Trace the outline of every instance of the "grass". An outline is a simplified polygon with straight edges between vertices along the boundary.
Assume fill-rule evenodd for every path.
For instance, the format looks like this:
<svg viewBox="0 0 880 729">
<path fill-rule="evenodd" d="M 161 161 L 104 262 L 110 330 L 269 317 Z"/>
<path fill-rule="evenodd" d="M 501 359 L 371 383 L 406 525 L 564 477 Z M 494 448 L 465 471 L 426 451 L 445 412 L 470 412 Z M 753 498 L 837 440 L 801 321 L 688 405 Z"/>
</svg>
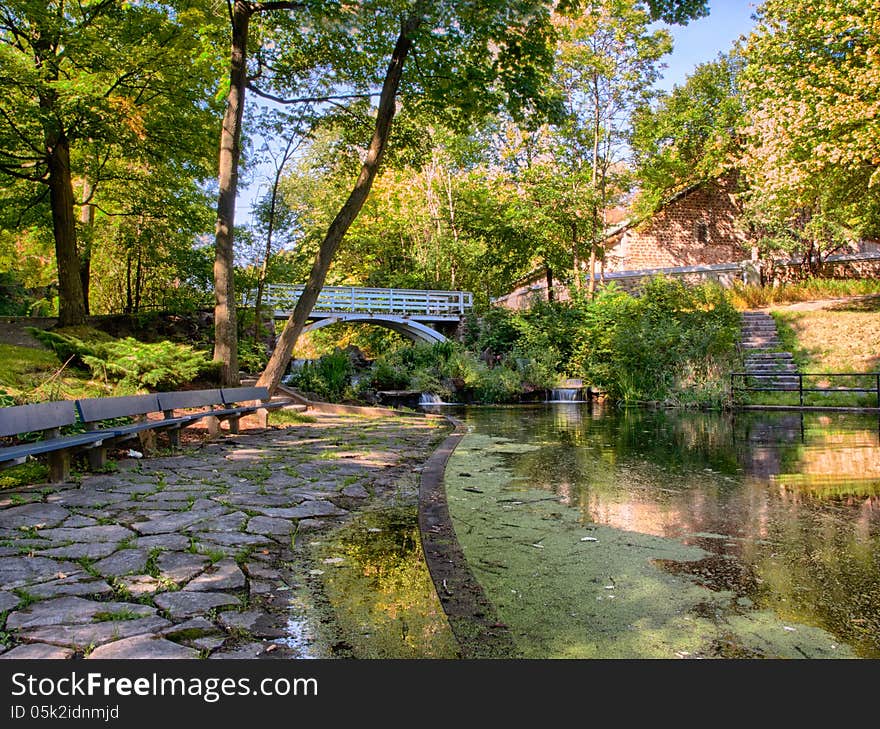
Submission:
<svg viewBox="0 0 880 729">
<path fill-rule="evenodd" d="M 806 372 L 876 372 L 880 367 L 880 299 L 877 299 L 877 311 L 836 308 L 811 311 L 777 311 L 771 312 L 783 343 L 792 354 L 800 370 Z"/>
<path fill-rule="evenodd" d="M 766 307 L 775 304 L 791 303 L 822 299 L 876 294 L 880 294 L 880 279 L 831 279 L 811 278 L 803 281 L 773 286 L 759 286 L 736 283 L 731 290 L 733 305 L 740 309 L 748 309 Z"/>
<path fill-rule="evenodd" d="M 3 404 L 14 404 L 107 395 L 105 389 L 93 381 L 85 374 L 69 367 L 65 367 L 53 351 L 7 344 L 0 344 L 0 396 L 5 395 L 13 401 Z"/>
<path fill-rule="evenodd" d="M 97 612 L 93 618 L 95 622 L 102 622 L 121 621 L 136 620 L 144 616 L 141 614 L 127 608 L 123 608 L 115 611 Z"/>
<path fill-rule="evenodd" d="M 316 423 L 318 420 L 315 416 L 306 414 L 298 411 L 280 408 L 270 412 L 269 417 L 269 423 L 272 425 Z"/>
<path fill-rule="evenodd" d="M 46 464 L 35 461 L 31 461 L 18 466 L 15 466 L 0 472 L 0 490 L 19 487 L 46 482 L 49 477 L 49 468 Z"/>
</svg>

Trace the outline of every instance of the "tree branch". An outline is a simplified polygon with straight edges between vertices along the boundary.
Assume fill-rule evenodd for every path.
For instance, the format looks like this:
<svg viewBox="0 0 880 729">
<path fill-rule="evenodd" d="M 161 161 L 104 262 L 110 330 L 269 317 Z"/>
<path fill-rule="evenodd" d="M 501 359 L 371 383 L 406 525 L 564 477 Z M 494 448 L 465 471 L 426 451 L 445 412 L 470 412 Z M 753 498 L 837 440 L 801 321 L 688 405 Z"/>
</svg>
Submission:
<svg viewBox="0 0 880 729">
<path fill-rule="evenodd" d="M 26 146 L 36 154 L 38 159 L 44 158 L 44 151 L 32 143 L 30 139 L 18 128 L 14 121 L 4 109 L 0 106 L 0 115 L 6 120 L 10 127 Z"/>
<path fill-rule="evenodd" d="M 16 228 L 20 228 L 24 219 L 26 214 L 33 208 L 44 201 L 47 195 L 49 195 L 49 188 L 47 184 L 41 190 L 26 206 L 18 215 L 16 221 Z"/>
<path fill-rule="evenodd" d="M 304 9 L 307 7 L 305 3 L 297 2 L 292 2 L 281 0 L 275 1 L 251 3 L 250 7 L 253 12 L 257 13 L 266 11 L 281 10 L 299 10 Z"/>
<path fill-rule="evenodd" d="M 305 103 L 330 103 L 341 100 L 369 98 L 380 95 L 380 92 L 376 92 L 353 94 L 347 94 L 307 97 L 288 99 L 263 91 L 253 84 L 249 82 L 248 89 L 254 92 L 256 95 L 274 102 L 286 105 L 291 105 Z"/>
<path fill-rule="evenodd" d="M 7 165 L 1 162 L 0 163 L 0 172 L 6 175 L 31 182 L 46 183 L 45 175 L 39 175 L 33 174 L 29 175 L 21 172 L 19 168 Z"/>
</svg>

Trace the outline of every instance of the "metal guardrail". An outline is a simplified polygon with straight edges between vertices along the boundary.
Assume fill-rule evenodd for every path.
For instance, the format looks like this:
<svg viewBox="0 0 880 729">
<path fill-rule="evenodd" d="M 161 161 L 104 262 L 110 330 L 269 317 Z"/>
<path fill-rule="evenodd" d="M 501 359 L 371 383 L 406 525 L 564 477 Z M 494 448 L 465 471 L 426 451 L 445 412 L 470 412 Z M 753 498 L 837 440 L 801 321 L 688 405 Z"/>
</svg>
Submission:
<svg viewBox="0 0 880 729">
<path fill-rule="evenodd" d="M 457 317 L 462 315 L 474 305 L 472 292 L 455 291 L 415 290 L 347 287 L 323 287 L 312 312 L 343 313 L 380 313 L 410 316 L 423 316 L 434 317 L 441 316 Z M 290 311 L 294 308 L 305 286 L 299 285 L 269 284 L 264 295 L 264 305 L 275 310 Z M 244 297 L 246 305 L 253 302 L 254 293 L 250 292 Z"/>
<path fill-rule="evenodd" d="M 731 397 L 735 399 L 736 392 L 797 392 L 799 396 L 799 406 L 804 406 L 804 393 L 876 393 L 877 401 L 877 407 L 880 408 L 880 372 L 860 373 L 796 373 L 784 372 L 744 373 L 731 373 Z M 871 387 L 862 387 L 848 386 L 832 387 L 804 386 L 804 378 L 843 378 L 867 380 L 871 382 Z M 776 381 L 776 384 L 763 387 L 748 385 L 748 379 Z M 742 385 L 736 386 L 737 378 L 742 378 Z M 797 387 L 792 386 L 797 378 Z M 785 380 L 787 384 L 778 384 Z"/>
</svg>

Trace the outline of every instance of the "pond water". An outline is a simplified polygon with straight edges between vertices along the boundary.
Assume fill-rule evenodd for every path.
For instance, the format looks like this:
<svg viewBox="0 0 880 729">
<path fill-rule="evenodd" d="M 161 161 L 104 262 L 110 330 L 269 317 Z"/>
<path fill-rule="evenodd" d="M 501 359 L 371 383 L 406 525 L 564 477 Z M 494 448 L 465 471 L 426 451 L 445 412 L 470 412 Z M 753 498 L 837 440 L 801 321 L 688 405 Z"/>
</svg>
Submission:
<svg viewBox="0 0 880 729">
<path fill-rule="evenodd" d="M 466 423 L 469 431 L 449 461 L 445 479 L 451 516 L 468 562 L 525 657 L 880 657 L 880 424 L 876 415 L 780 412 L 725 414 L 654 410 L 606 410 L 592 404 L 563 404 L 446 410 Z"/>
</svg>

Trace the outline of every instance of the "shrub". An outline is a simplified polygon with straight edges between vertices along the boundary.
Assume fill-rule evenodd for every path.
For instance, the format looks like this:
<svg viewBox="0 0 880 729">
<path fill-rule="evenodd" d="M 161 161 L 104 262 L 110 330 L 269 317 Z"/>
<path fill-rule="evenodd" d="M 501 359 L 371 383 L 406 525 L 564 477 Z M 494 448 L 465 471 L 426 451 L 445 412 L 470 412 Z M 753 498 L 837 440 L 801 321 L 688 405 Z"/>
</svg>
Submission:
<svg viewBox="0 0 880 729">
<path fill-rule="evenodd" d="M 594 301 L 587 305 L 574 356 L 575 367 L 584 379 L 616 399 L 627 401 L 647 400 L 674 401 L 679 390 L 692 389 L 698 381 L 712 403 L 717 403 L 717 387 L 708 383 L 721 379 L 735 358 L 735 342 L 739 332 L 739 316 L 726 293 L 718 285 L 689 286 L 657 276 L 646 284 L 640 297 L 636 298 L 610 286 L 603 289 Z"/>
<path fill-rule="evenodd" d="M 344 351 L 338 349 L 333 352 L 325 355 L 313 362 L 307 362 L 297 371 L 293 373 L 290 383 L 295 387 L 323 398 L 334 399 L 341 399 L 349 388 L 352 369 L 349 357 Z"/>
<path fill-rule="evenodd" d="M 92 375 L 105 381 L 118 383 L 123 389 L 136 390 L 147 388 L 160 389 L 173 389 L 191 381 L 207 366 L 208 361 L 204 352 L 196 351 L 190 346 L 165 341 L 154 343 L 144 343 L 129 337 L 117 340 L 105 335 L 87 330 L 81 333 L 90 337 L 87 341 L 75 335 L 70 331 L 52 332 L 30 329 L 32 334 L 52 348 L 63 362 L 71 357 L 89 369 Z"/>
<path fill-rule="evenodd" d="M 264 344 L 251 338 L 241 338 L 238 342 L 238 355 L 239 367 L 244 371 L 250 373 L 255 373 L 262 372 L 269 360 L 269 355 Z"/>
<path fill-rule="evenodd" d="M 500 366 L 491 369 L 487 368 L 482 372 L 471 390 L 471 395 L 475 402 L 486 404 L 493 403 L 504 403 L 517 401 L 522 390 L 522 384 L 519 376 L 515 371 L 507 367 Z"/>
<path fill-rule="evenodd" d="M 409 377 L 406 371 L 394 366 L 382 357 L 374 362 L 366 380 L 373 389 L 380 390 L 399 390 L 408 387 Z"/>
</svg>

